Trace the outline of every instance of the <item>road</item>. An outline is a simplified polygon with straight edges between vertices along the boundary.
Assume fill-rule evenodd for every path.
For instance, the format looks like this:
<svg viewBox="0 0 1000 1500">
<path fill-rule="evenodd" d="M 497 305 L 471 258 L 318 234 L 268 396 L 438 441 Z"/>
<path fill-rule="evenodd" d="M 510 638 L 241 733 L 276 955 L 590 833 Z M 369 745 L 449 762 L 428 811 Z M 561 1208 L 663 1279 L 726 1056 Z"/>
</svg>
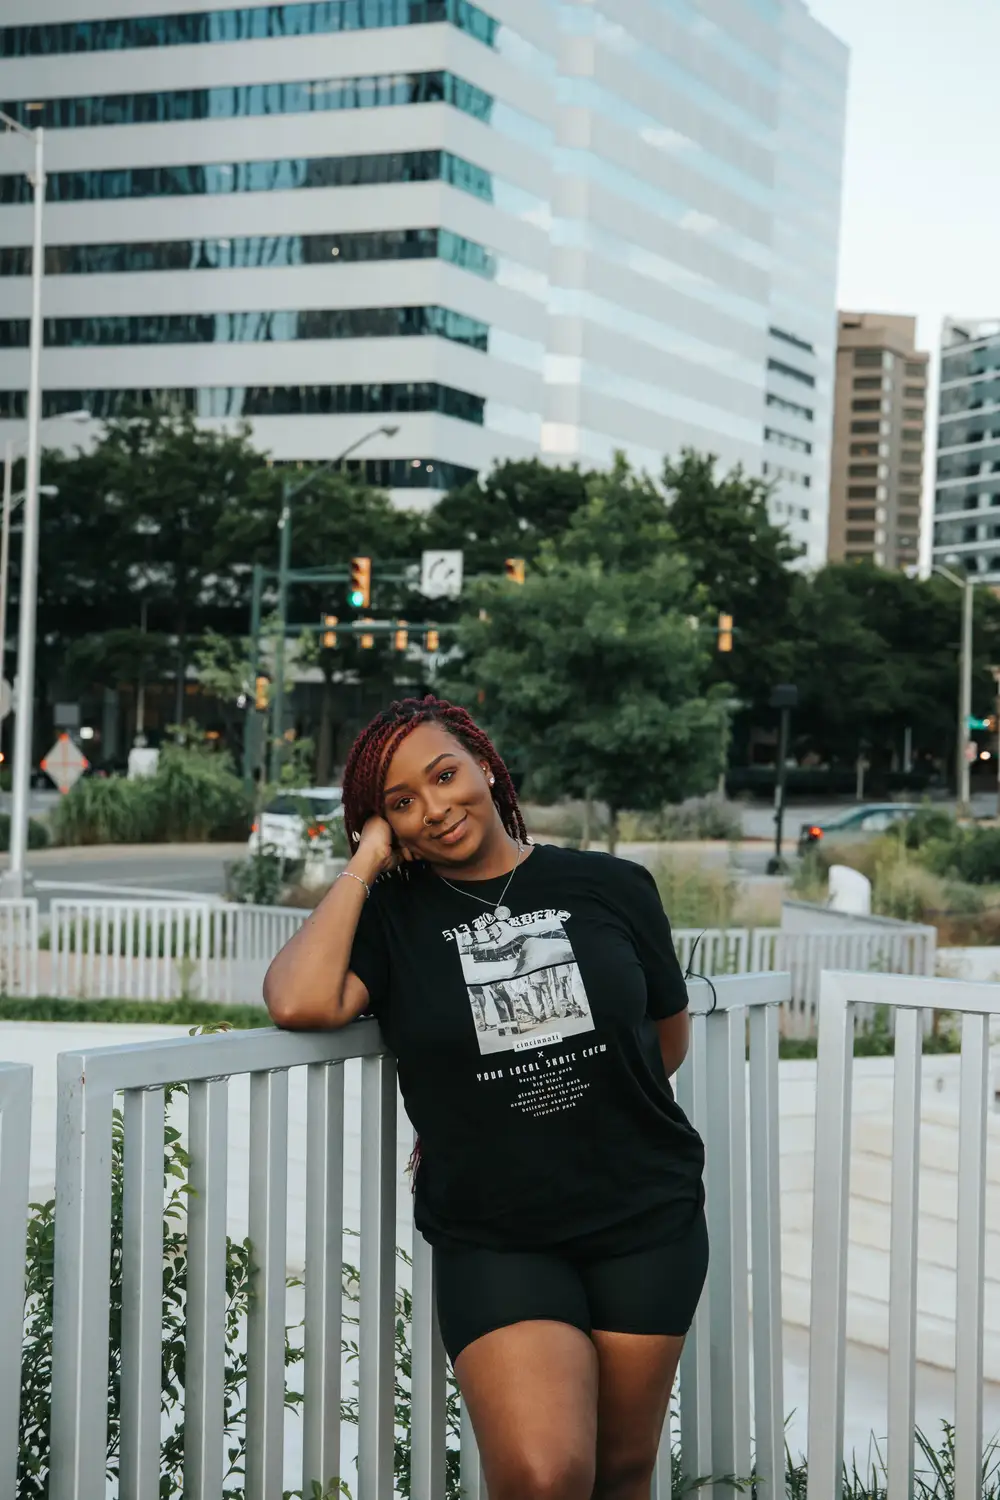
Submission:
<svg viewBox="0 0 1000 1500">
<path fill-rule="evenodd" d="M 46 911 L 51 897 L 120 897 L 145 892 L 153 899 L 157 896 L 222 897 L 226 863 L 247 854 L 244 844 L 174 845 L 159 846 L 106 846 L 30 851 L 27 866 L 35 882 L 41 910 Z M 7 864 L 4 856 L 0 869 Z"/>
</svg>

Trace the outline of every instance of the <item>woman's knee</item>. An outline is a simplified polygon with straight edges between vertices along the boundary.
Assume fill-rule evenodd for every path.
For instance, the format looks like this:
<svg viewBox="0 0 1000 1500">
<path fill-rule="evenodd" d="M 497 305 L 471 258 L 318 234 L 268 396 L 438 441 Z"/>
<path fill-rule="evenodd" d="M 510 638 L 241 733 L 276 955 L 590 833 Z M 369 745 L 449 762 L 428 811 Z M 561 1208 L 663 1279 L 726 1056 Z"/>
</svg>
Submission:
<svg viewBox="0 0 1000 1500">
<path fill-rule="evenodd" d="M 644 1500 L 649 1494 L 656 1463 L 656 1452 L 647 1452 L 635 1450 L 605 1454 L 599 1462 L 593 1494 L 595 1500 Z"/>
<path fill-rule="evenodd" d="M 488 1488 L 490 1500 L 590 1500 L 594 1493 L 595 1470 L 593 1459 L 584 1455 L 561 1452 L 554 1447 L 543 1451 L 510 1453 L 505 1456 L 499 1473 L 489 1476 Z"/>
</svg>

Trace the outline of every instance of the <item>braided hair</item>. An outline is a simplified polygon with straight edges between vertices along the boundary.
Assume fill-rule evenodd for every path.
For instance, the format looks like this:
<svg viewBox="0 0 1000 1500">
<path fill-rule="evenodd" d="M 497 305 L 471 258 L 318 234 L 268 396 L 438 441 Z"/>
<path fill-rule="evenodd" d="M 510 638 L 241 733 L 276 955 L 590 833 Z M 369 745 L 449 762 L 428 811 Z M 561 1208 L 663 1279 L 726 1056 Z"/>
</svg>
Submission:
<svg viewBox="0 0 1000 1500">
<path fill-rule="evenodd" d="M 527 841 L 526 828 L 509 771 L 488 736 L 475 723 L 465 709 L 429 694 L 422 699 L 410 698 L 396 701 L 376 716 L 358 736 L 348 756 L 343 777 L 343 805 L 345 830 L 350 844 L 357 844 L 369 816 L 383 816 L 384 792 L 390 761 L 401 743 L 419 724 L 434 723 L 449 731 L 476 760 L 487 763 L 494 778 L 493 799 L 506 832 L 521 844 Z"/>
</svg>

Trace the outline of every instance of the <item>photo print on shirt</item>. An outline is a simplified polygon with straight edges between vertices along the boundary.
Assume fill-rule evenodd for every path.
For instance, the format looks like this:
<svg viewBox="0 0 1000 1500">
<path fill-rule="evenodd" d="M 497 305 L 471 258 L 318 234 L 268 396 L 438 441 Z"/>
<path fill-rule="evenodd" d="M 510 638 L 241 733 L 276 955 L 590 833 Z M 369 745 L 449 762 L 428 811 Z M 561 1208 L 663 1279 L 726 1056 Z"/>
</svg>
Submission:
<svg viewBox="0 0 1000 1500">
<path fill-rule="evenodd" d="M 458 948 L 481 1054 L 527 1050 L 533 1047 L 555 1044 L 570 1036 L 595 1029 L 583 980 L 564 923 L 570 915 L 565 911 L 547 910 L 508 918 L 485 914 L 474 923 L 444 933 Z"/>
</svg>

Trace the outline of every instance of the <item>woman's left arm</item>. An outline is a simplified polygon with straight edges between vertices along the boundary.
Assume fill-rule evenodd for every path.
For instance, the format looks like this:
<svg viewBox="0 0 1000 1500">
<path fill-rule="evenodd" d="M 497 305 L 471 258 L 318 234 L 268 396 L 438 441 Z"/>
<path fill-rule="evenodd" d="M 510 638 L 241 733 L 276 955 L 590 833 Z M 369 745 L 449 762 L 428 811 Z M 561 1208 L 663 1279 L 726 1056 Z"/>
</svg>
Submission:
<svg viewBox="0 0 1000 1500">
<path fill-rule="evenodd" d="M 676 1014 L 655 1021 L 665 1070 L 668 1080 L 675 1074 L 687 1056 L 690 1036 L 689 1014 L 686 1009 Z"/>
</svg>

